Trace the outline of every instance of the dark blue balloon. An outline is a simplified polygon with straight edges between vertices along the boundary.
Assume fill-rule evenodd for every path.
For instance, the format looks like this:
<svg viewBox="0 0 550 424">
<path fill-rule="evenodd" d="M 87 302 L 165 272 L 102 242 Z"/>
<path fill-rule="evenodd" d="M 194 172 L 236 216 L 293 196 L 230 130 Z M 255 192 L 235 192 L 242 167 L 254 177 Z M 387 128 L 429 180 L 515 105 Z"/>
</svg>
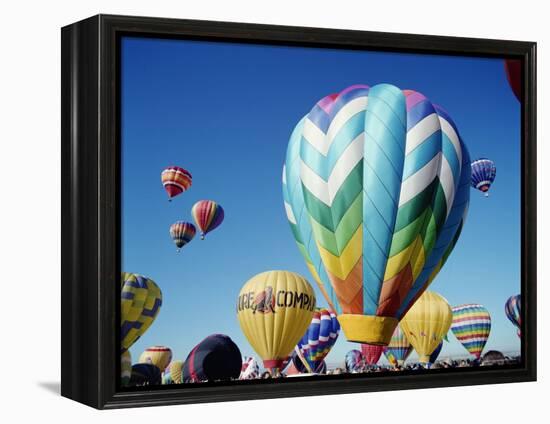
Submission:
<svg viewBox="0 0 550 424">
<path fill-rule="evenodd" d="M 481 191 L 488 197 L 488 191 L 495 179 L 496 175 L 496 167 L 493 161 L 486 158 L 481 158 L 476 160 L 471 163 L 471 183 L 472 187 Z"/>
</svg>

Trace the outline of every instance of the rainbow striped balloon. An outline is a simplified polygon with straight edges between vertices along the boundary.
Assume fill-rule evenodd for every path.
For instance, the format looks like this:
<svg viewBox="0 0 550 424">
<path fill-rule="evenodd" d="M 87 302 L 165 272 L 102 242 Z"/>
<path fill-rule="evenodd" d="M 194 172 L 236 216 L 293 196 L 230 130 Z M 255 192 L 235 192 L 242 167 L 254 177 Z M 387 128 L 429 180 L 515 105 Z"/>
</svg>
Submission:
<svg viewBox="0 0 550 424">
<path fill-rule="evenodd" d="M 201 239 L 204 239 L 206 234 L 218 227 L 224 221 L 224 209 L 217 203 L 210 200 L 201 200 L 194 204 L 191 212 L 197 226 L 201 231 Z"/>
<path fill-rule="evenodd" d="M 187 190 L 191 186 L 192 182 L 192 175 L 186 170 L 180 167 L 176 166 L 170 166 L 162 171 L 161 176 L 161 180 L 164 187 L 169 197 L 169 200 Z"/>
<path fill-rule="evenodd" d="M 170 235 L 177 247 L 177 251 L 179 252 L 179 250 L 193 239 L 196 233 L 196 229 L 194 225 L 188 222 L 178 221 L 170 226 Z"/>
<path fill-rule="evenodd" d="M 452 308 L 453 316 L 451 327 L 452 332 L 469 353 L 479 359 L 489 336 L 491 328 L 491 320 L 489 312 L 484 306 L 477 304 L 466 304 L 458 306 Z"/>
<path fill-rule="evenodd" d="M 335 312 L 322 308 L 317 308 L 314 312 L 311 323 L 303 337 L 296 346 L 299 350 L 302 356 L 308 363 L 311 369 L 316 369 L 318 366 L 328 354 L 338 338 L 340 327 Z"/>
<path fill-rule="evenodd" d="M 404 332 L 402 331 L 400 326 L 398 325 L 392 335 L 390 342 L 387 347 L 384 348 L 384 354 L 391 365 L 396 366 L 403 366 L 406 360 L 409 356 L 413 350 L 413 349 Z"/>
<path fill-rule="evenodd" d="M 456 125 L 445 111 L 432 103 L 420 93 L 386 84 L 372 86 L 356 85 L 321 99 L 297 125 L 290 138 L 283 175 L 283 193 L 287 215 L 295 240 L 311 272 L 330 306 L 337 309 L 339 322 L 348 340 L 363 343 L 386 345 L 399 321 L 436 276 L 454 247 L 460 233 L 467 210 L 471 172 L 469 154 L 459 135 Z"/>
<path fill-rule="evenodd" d="M 505 313 L 508 319 L 515 325 L 518 330 L 517 330 L 518 337 L 521 337 L 521 295 L 519 294 L 510 297 L 507 301 L 505 305 Z"/>
</svg>

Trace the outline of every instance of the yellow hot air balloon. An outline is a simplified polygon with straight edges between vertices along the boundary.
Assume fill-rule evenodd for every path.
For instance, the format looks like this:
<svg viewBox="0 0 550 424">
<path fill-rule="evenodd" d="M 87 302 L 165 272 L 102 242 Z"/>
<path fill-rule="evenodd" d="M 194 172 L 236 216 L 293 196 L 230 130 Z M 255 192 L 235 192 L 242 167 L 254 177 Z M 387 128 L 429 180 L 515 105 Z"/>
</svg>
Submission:
<svg viewBox="0 0 550 424">
<path fill-rule="evenodd" d="M 153 346 L 146 349 L 141 355 L 139 359 L 139 363 L 149 363 L 159 368 L 162 372 L 166 369 L 172 358 L 172 352 L 170 348 L 163 346 Z"/>
<path fill-rule="evenodd" d="M 170 363 L 168 368 L 170 375 L 170 376 L 174 384 L 181 384 L 182 382 L 182 372 L 184 364 L 184 361 L 178 360 L 177 360 Z"/>
<path fill-rule="evenodd" d="M 265 367 L 274 373 L 278 373 L 282 366 L 283 361 L 287 358 L 306 331 L 312 319 L 316 301 L 313 289 L 306 279 L 295 273 L 287 271 L 267 271 L 252 277 L 243 287 L 240 292 L 237 303 L 237 317 L 242 330 L 249 342 L 262 359 Z"/>
<path fill-rule="evenodd" d="M 407 338 L 419 355 L 419 361 L 423 363 L 429 363 L 429 358 L 432 353 L 438 346 L 449 331 L 452 321 L 452 309 L 444 297 L 432 291 L 426 291 L 413 305 L 400 322 L 401 327 Z"/>
</svg>

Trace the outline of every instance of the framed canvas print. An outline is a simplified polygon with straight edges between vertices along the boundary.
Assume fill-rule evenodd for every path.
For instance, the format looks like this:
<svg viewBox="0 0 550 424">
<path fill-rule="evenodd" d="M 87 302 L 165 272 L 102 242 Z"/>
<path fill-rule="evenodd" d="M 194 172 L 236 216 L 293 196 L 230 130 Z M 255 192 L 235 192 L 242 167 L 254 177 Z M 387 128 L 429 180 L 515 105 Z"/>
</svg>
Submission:
<svg viewBox="0 0 550 424">
<path fill-rule="evenodd" d="M 97 408 L 109 408 L 527 381 L 536 380 L 536 118 L 535 43 L 213 22 L 99 15 L 62 28 L 62 395 Z"/>
</svg>

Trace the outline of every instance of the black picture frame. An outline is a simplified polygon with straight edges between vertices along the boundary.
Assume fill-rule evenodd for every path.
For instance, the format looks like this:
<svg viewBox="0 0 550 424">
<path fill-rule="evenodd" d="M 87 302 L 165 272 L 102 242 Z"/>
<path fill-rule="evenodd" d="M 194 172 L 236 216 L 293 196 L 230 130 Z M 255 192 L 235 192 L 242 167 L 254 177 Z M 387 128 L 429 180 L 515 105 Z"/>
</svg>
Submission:
<svg viewBox="0 0 550 424">
<path fill-rule="evenodd" d="M 98 15 L 62 28 L 62 111 L 62 326 L 62 360 L 61 395 L 99 409 L 142 406 L 332 394 L 358 392 L 532 381 L 536 378 L 536 42 L 525 42 L 311 28 L 123 16 Z M 521 228 L 522 362 L 520 366 L 485 369 L 433 370 L 426 372 L 384 374 L 373 377 L 356 375 L 274 380 L 161 387 L 154 390 L 123 391 L 119 387 L 119 353 L 120 232 L 120 195 L 119 44 L 122 35 L 284 45 L 453 55 L 514 58 L 522 61 L 523 76 L 522 91 Z"/>
</svg>

